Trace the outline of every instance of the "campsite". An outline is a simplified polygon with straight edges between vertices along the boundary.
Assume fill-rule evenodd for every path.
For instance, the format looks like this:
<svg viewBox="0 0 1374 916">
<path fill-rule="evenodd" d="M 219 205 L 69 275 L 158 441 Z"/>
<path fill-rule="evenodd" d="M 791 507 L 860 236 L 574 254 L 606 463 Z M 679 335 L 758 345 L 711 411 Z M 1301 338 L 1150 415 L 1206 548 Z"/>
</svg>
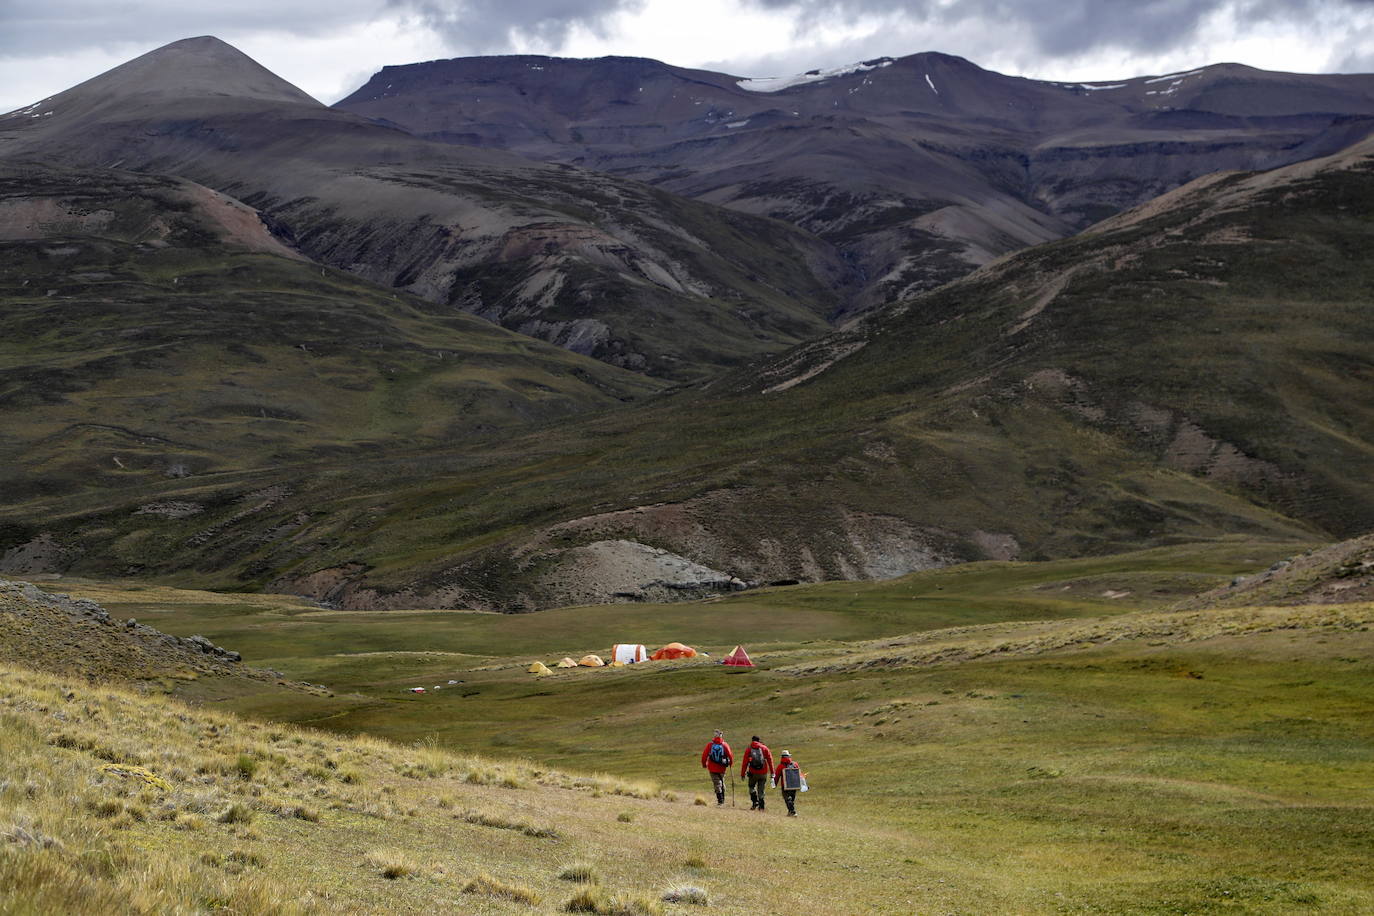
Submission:
<svg viewBox="0 0 1374 916">
<path fill-rule="evenodd" d="M 643 644 L 615 644 L 606 657 L 612 660 L 608 663 L 598 654 L 588 653 L 578 660 L 566 655 L 550 667 L 541 661 L 534 661 L 526 669 L 528 673 L 540 677 L 551 675 L 555 669 L 604 668 L 623 668 L 631 665 L 670 661 L 693 661 L 697 664 L 712 662 L 710 654 L 678 642 L 672 642 L 650 653 Z M 755 665 L 741 645 L 734 648 L 716 662 L 736 669 L 751 668 Z"/>
</svg>

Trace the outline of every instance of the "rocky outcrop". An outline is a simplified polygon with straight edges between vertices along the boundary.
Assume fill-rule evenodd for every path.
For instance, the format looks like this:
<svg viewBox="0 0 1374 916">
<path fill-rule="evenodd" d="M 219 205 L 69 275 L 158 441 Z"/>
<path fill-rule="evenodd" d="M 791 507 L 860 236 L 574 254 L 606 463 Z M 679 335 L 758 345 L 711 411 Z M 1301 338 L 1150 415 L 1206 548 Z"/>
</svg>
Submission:
<svg viewBox="0 0 1374 916">
<path fill-rule="evenodd" d="M 1238 577 L 1225 586 L 1187 600 L 1178 607 L 1187 609 L 1237 607 L 1264 605 L 1288 606 L 1362 603 L 1374 601 L 1374 533 L 1300 554 L 1278 561 L 1256 575 Z"/>
<path fill-rule="evenodd" d="M 92 623 L 105 627 L 121 627 L 127 633 L 145 643 L 158 643 L 173 650 L 193 656 L 197 654 L 207 656 L 214 660 L 237 664 L 242 661 L 241 654 L 216 645 L 204 636 L 178 637 L 138 623 L 133 617 L 118 623 L 101 605 L 89 599 L 74 599 L 65 594 L 45 592 L 28 583 L 0 580 L 0 592 L 12 600 L 0 605 L 0 609 L 20 619 L 33 618 L 41 609 L 62 612 L 72 623 Z"/>
<path fill-rule="evenodd" d="M 129 619 L 119 621 L 95 601 L 44 591 L 29 583 L 0 579 L 0 660 L 16 662 L 34 668 L 98 680 L 148 680 L 169 678 L 176 682 L 208 677 L 238 677 L 275 682 L 302 689 L 323 690 L 283 681 L 279 672 L 245 666 L 240 653 L 219 646 L 204 636 L 179 637 Z"/>
<path fill-rule="evenodd" d="M 531 559 L 552 565 L 535 584 L 537 592 L 561 596 L 561 602 L 566 604 L 611 603 L 625 601 L 668 601 L 702 597 L 747 588 L 746 583 L 734 576 L 705 566 L 666 550 L 627 540 L 608 540 L 538 555 Z"/>
<path fill-rule="evenodd" d="M 43 575 L 63 572 L 79 552 L 59 542 L 51 533 L 43 532 L 23 543 L 9 549 L 0 554 L 0 573 L 23 575 Z"/>
</svg>

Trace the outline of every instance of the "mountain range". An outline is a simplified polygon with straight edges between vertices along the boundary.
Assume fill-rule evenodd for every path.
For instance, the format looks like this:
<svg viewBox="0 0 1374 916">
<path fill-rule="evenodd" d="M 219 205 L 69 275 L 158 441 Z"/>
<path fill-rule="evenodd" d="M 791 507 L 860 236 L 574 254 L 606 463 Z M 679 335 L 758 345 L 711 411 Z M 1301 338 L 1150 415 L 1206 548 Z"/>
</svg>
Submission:
<svg viewBox="0 0 1374 916">
<path fill-rule="evenodd" d="M 457 59 L 385 68 L 337 106 L 432 139 L 500 149 L 638 179 L 685 196 L 791 222 L 834 244 L 861 273 L 846 309 L 853 313 L 933 288 L 1007 252 L 1067 235 L 1207 173 L 1225 169 L 1265 169 L 1335 152 L 1374 129 L 1374 75 L 1284 75 L 1226 63 L 1182 73 L 1091 83 L 1059 83 L 1004 76 L 948 54 L 929 53 L 879 59 L 786 79 L 748 79 L 632 58 L 573 60 L 528 56 Z"/>
<path fill-rule="evenodd" d="M 788 226 L 668 195 L 639 183 L 490 150 L 433 143 L 324 106 L 219 40 L 201 37 L 167 46 L 0 120 L 0 150 L 5 158 L 170 174 L 193 180 L 253 206 L 281 239 L 311 258 L 620 366 L 682 381 L 823 332 L 838 299 L 826 279 L 846 270 L 828 246 Z"/>
<path fill-rule="evenodd" d="M 0 571 L 134 575 L 218 587 L 283 589 L 349 607 L 469 606 L 518 611 L 586 601 L 667 599 L 773 582 L 886 576 L 974 559 L 1034 559 L 1234 536 L 1350 536 L 1374 528 L 1370 213 L 1374 208 L 1374 77 L 1271 74 L 1231 65 L 1112 83 L 1067 85 L 1005 77 L 943 54 L 881 60 L 789 80 L 756 81 L 635 59 L 480 58 L 388 68 L 331 110 L 213 38 L 183 40 L 0 120 L 0 417 L 4 417 Z"/>
</svg>

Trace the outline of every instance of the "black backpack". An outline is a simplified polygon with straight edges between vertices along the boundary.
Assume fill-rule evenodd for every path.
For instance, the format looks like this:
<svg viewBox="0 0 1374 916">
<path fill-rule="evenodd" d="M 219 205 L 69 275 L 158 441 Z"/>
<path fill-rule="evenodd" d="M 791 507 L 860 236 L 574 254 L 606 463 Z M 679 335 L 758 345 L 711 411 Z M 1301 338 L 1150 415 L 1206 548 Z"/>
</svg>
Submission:
<svg viewBox="0 0 1374 916">
<path fill-rule="evenodd" d="M 766 763 L 762 747 L 758 746 L 754 746 L 750 750 L 749 768 L 752 770 L 762 770 L 766 769 Z"/>
<path fill-rule="evenodd" d="M 711 762 L 720 765 L 728 765 L 730 761 L 723 743 L 712 743 L 709 753 L 708 758 Z"/>
</svg>

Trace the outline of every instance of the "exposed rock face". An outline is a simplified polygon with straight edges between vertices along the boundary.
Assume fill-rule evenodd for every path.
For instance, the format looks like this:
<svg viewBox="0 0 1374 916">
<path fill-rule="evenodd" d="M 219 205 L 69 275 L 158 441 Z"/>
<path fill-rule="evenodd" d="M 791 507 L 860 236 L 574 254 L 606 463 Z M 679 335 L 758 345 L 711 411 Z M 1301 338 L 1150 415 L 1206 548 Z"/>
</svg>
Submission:
<svg viewBox="0 0 1374 916">
<path fill-rule="evenodd" d="M 58 542 L 52 534 L 44 532 L 39 534 L 23 544 L 11 548 L 0 555 L 0 572 L 19 575 L 37 575 L 63 572 L 76 555 L 77 551 Z"/>
<path fill-rule="evenodd" d="M 534 585 L 540 593 L 559 596 L 559 604 L 603 603 L 619 601 L 660 601 L 702 597 L 722 592 L 745 589 L 746 584 L 734 576 L 704 566 L 665 550 L 626 540 L 608 540 L 532 557 L 553 565 Z"/>
<path fill-rule="evenodd" d="M 522 557 L 538 556 L 552 545 L 571 538 L 578 541 L 618 535 L 638 544 L 654 544 L 712 570 L 729 570 L 720 574 L 755 586 L 783 580 L 800 581 L 889 578 L 915 571 L 941 567 L 957 560 L 949 532 L 922 530 L 901 519 L 835 507 L 800 507 L 789 505 L 785 497 L 763 491 L 717 491 L 683 503 L 650 505 L 571 520 L 542 531 L 519 550 Z M 776 519 L 797 518 L 794 524 L 777 524 Z M 623 540 L 593 542 L 623 544 Z"/>
</svg>

